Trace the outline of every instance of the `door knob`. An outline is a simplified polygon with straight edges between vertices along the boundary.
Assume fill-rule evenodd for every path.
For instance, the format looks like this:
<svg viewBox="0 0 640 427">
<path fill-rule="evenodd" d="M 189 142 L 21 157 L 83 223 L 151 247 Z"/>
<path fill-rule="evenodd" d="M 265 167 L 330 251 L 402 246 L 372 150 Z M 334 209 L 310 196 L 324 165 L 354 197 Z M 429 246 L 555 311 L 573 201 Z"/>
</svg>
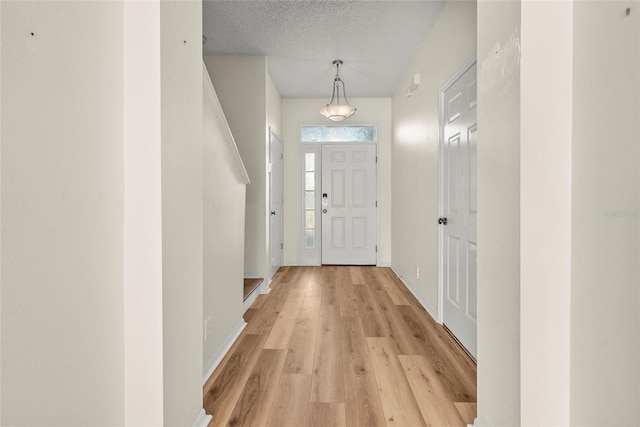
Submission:
<svg viewBox="0 0 640 427">
<path fill-rule="evenodd" d="M 438 219 L 438 223 L 440 224 L 447 225 L 448 220 L 447 219 L 446 217 L 442 217 Z"/>
<path fill-rule="evenodd" d="M 276 211 L 272 211 L 270 212 L 272 216 L 275 216 L 276 215 Z"/>
</svg>

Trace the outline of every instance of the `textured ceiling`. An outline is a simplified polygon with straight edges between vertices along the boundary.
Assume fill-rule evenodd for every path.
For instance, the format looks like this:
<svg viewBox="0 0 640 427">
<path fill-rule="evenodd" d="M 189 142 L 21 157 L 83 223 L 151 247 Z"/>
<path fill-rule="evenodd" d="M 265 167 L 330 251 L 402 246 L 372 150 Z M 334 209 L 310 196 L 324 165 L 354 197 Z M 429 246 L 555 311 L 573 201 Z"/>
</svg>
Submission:
<svg viewBox="0 0 640 427">
<path fill-rule="evenodd" d="M 267 55 L 270 74 L 283 98 L 330 97 L 335 69 L 331 61 L 341 58 L 344 62 L 339 74 L 345 83 L 348 97 L 388 97 L 393 94 L 412 56 L 434 21 L 443 3 L 439 0 L 403 1 L 398 0 L 386 1 L 369 0 L 365 1 L 341 0 L 292 1 L 270 0 L 256 1 L 234 0 L 204 0 L 203 31 L 206 38 L 204 54 L 234 54 Z"/>
</svg>

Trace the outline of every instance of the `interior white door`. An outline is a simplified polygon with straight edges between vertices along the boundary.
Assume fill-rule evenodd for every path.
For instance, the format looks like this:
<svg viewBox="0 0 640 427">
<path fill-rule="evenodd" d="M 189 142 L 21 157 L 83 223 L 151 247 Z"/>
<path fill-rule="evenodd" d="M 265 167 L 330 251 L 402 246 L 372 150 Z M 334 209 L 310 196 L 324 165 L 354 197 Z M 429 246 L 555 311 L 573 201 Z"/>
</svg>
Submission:
<svg viewBox="0 0 640 427">
<path fill-rule="evenodd" d="M 283 253 L 283 209 L 283 155 L 282 142 L 272 130 L 270 133 L 270 161 L 269 165 L 270 201 L 270 232 L 269 236 L 270 242 L 270 271 L 272 277 L 282 265 Z"/>
<path fill-rule="evenodd" d="M 376 265 L 377 224 L 376 203 L 377 186 L 376 163 L 376 144 L 371 144 L 322 145 L 322 187 L 321 194 L 322 236 L 322 264 L 357 265 Z"/>
<path fill-rule="evenodd" d="M 468 69 L 444 91 L 442 104 L 444 121 L 443 132 L 442 216 L 439 220 L 442 228 L 443 296 L 443 322 L 475 358 L 477 353 L 477 286 L 476 282 L 477 248 L 477 117 L 476 63 Z"/>
</svg>

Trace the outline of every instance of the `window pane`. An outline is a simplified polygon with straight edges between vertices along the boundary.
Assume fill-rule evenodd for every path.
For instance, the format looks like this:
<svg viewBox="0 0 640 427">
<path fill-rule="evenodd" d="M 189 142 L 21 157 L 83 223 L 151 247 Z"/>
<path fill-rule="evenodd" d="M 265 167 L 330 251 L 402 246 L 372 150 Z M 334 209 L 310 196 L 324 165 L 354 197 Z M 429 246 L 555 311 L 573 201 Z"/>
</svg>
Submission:
<svg viewBox="0 0 640 427">
<path fill-rule="evenodd" d="M 315 173 L 313 172 L 307 172 L 305 175 L 305 190 L 311 190 L 311 191 L 315 190 Z"/>
<path fill-rule="evenodd" d="M 305 211 L 305 228 L 310 229 L 316 228 L 315 227 L 315 211 Z"/>
<path fill-rule="evenodd" d="M 305 230 L 305 249 L 315 249 L 315 230 Z"/>
<path fill-rule="evenodd" d="M 315 192 L 313 191 L 307 191 L 305 194 L 305 209 L 310 210 L 316 209 L 315 208 Z"/>
<path fill-rule="evenodd" d="M 302 126 L 301 135 L 302 142 L 371 142 L 376 140 L 376 126 Z"/>
<path fill-rule="evenodd" d="M 305 156 L 305 171 L 314 171 L 315 169 L 315 153 L 306 153 Z"/>
</svg>

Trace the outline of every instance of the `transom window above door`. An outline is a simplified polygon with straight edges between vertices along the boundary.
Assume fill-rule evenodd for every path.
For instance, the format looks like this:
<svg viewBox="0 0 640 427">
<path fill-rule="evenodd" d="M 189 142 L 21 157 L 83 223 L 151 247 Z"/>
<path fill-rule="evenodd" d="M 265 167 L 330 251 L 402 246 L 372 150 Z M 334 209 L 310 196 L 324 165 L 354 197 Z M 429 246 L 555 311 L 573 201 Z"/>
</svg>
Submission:
<svg viewBox="0 0 640 427">
<path fill-rule="evenodd" d="M 301 126 L 301 143 L 317 143 L 340 142 L 374 142 L 377 138 L 376 126 L 372 125 L 352 125 L 348 126 Z"/>
</svg>

